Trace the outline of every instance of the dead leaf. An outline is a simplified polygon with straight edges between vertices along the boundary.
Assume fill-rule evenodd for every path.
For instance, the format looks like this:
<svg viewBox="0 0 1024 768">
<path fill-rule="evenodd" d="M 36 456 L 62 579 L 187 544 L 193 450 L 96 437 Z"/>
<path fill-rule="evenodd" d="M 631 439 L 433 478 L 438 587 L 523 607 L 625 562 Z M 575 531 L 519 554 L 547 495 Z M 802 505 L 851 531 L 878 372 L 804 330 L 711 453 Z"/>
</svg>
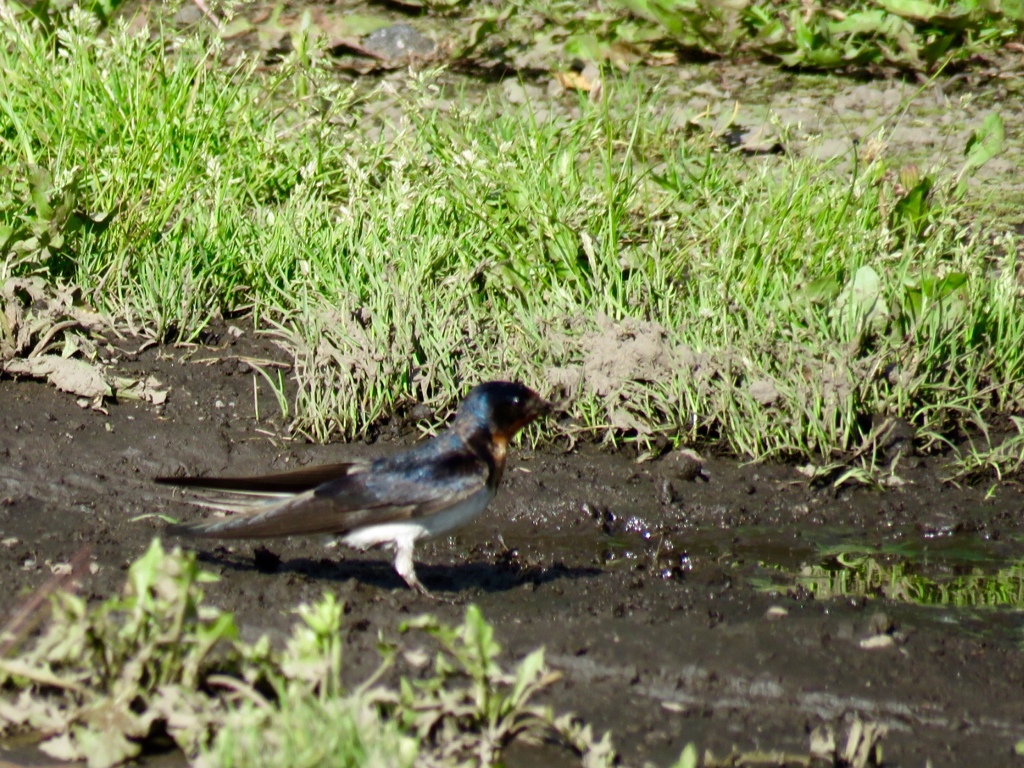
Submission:
<svg viewBox="0 0 1024 768">
<path fill-rule="evenodd" d="M 825 724 L 817 727 L 813 730 L 810 736 L 810 753 L 812 757 L 818 758 L 833 762 L 837 751 L 837 745 L 834 731 L 831 726 Z"/>
<path fill-rule="evenodd" d="M 48 755 L 58 760 L 68 762 L 80 759 L 83 756 L 72 740 L 70 733 L 65 733 L 42 742 L 38 745 L 38 749 Z"/>
<path fill-rule="evenodd" d="M 141 400 L 156 405 L 163 404 L 167 399 L 168 393 L 159 380 L 152 376 L 148 376 L 143 379 L 133 379 L 115 376 L 110 379 L 112 385 L 119 399 Z"/>
<path fill-rule="evenodd" d="M 89 352 L 93 351 L 93 343 L 82 335 L 67 333 L 72 330 L 94 333 L 113 329 L 103 316 L 77 303 L 78 289 L 66 286 L 57 287 L 44 283 L 40 278 L 13 278 L 4 282 L 0 290 L 0 360 L 6 360 L 29 353 L 29 356 L 41 353 L 57 339 Z"/>
<path fill-rule="evenodd" d="M 596 90 L 600 92 L 601 84 L 600 71 L 596 65 L 592 63 L 587 65 L 580 71 L 556 72 L 554 76 L 558 83 L 566 90 L 573 90 L 591 93 Z"/>
<path fill-rule="evenodd" d="M 857 718 L 851 726 L 850 730 L 842 757 L 845 763 L 853 768 L 867 768 L 881 765 L 881 740 L 887 735 L 888 729 L 886 725 L 875 722 L 865 722 Z"/>
<path fill-rule="evenodd" d="M 251 32 L 255 29 L 255 25 L 243 16 L 237 16 L 221 28 L 221 39 L 228 40 L 236 39 L 243 36 Z"/>
<path fill-rule="evenodd" d="M 62 390 L 81 397 L 95 398 L 112 395 L 112 390 L 100 370 L 96 366 L 80 360 L 62 358 L 55 355 L 42 355 L 34 358 L 9 360 L 3 368 L 9 374 L 29 376 L 35 378 L 44 378 L 51 384 Z"/>
</svg>

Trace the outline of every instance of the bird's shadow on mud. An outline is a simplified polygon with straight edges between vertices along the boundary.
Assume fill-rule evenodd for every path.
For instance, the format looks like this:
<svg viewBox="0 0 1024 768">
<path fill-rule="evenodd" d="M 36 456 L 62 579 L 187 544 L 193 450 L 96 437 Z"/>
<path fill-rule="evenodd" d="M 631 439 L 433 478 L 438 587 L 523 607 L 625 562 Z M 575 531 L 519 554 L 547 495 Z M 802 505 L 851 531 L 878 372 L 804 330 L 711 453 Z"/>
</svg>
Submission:
<svg viewBox="0 0 1024 768">
<path fill-rule="evenodd" d="M 409 589 L 395 571 L 391 560 L 312 558 L 301 557 L 284 560 L 269 550 L 259 547 L 251 558 L 218 548 L 197 553 L 197 559 L 202 563 L 238 572 L 273 574 L 293 574 L 319 581 L 342 582 L 355 581 L 365 586 L 386 590 Z M 511 558 L 501 558 L 496 562 L 480 561 L 438 565 L 417 563 L 416 572 L 426 588 L 432 592 L 453 596 L 466 591 L 478 590 L 486 592 L 500 593 L 530 585 L 534 587 L 562 579 L 592 578 L 602 574 L 601 569 L 594 567 L 573 567 L 557 562 L 549 566 L 523 565 Z"/>
</svg>

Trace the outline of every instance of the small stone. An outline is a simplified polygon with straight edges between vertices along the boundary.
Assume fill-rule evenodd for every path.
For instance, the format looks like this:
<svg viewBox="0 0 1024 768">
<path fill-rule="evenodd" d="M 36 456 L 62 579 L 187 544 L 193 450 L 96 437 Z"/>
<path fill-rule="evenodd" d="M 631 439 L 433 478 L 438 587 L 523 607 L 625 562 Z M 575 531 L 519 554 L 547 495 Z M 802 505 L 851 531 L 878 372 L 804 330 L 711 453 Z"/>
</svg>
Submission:
<svg viewBox="0 0 1024 768">
<path fill-rule="evenodd" d="M 891 635 L 885 634 L 881 634 L 862 639 L 859 644 L 862 649 L 871 650 L 884 649 L 894 647 L 895 641 Z"/>
<path fill-rule="evenodd" d="M 424 35 L 408 24 L 400 23 L 377 30 L 364 38 L 362 42 L 364 47 L 389 60 L 398 60 L 415 56 L 430 56 L 436 51 L 436 43 L 430 38 Z"/>
<path fill-rule="evenodd" d="M 890 634 L 895 630 L 895 625 L 885 612 L 881 611 L 877 611 L 870 616 L 868 622 L 868 631 L 875 635 Z"/>
<path fill-rule="evenodd" d="M 683 449 L 670 453 L 658 463 L 661 469 L 668 477 L 690 482 L 699 479 L 707 481 L 711 475 L 703 467 L 703 458 L 693 450 Z"/>
</svg>

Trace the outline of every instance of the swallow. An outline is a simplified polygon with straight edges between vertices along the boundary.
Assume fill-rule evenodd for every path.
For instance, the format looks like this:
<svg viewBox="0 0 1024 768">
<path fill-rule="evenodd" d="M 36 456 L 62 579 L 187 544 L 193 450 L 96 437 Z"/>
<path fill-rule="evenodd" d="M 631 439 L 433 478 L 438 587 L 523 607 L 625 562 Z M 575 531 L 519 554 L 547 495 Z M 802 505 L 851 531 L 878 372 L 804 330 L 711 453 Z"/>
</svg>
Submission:
<svg viewBox="0 0 1024 768">
<path fill-rule="evenodd" d="M 430 595 L 417 578 L 413 558 L 415 542 L 451 532 L 478 517 L 496 495 L 505 467 L 509 443 L 522 428 L 551 410 L 552 405 L 521 383 L 492 381 L 474 387 L 460 405 L 448 430 L 405 452 L 372 461 L 353 461 L 255 477 L 159 477 L 157 483 L 220 493 L 220 499 L 195 502 L 201 505 L 235 513 L 227 517 L 168 526 L 168 534 L 213 538 L 269 538 L 289 536 L 327 534 L 358 550 L 381 545 L 395 552 L 394 568 L 411 589 Z"/>
</svg>

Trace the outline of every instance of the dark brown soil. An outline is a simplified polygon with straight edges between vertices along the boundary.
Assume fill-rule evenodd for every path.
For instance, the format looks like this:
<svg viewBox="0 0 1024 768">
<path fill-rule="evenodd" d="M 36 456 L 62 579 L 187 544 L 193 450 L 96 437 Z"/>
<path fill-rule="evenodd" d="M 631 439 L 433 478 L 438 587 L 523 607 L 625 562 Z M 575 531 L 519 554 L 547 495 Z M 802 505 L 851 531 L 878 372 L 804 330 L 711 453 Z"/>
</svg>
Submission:
<svg viewBox="0 0 1024 768">
<path fill-rule="evenodd" d="M 906 542 L 924 549 L 981 543 L 1008 561 L 1023 556 L 1024 493 L 1006 485 L 986 500 L 985 489 L 955 489 L 940 484 L 938 467 L 911 458 L 900 472 L 907 485 L 890 491 L 811 489 L 794 468 L 711 460 L 708 483 L 681 479 L 675 456 L 639 465 L 627 457 L 584 446 L 569 454 L 517 449 L 498 498 L 483 518 L 451 539 L 429 543 L 418 552 L 423 583 L 455 604 L 429 601 L 409 590 L 393 572 L 387 553 L 360 554 L 306 540 L 273 541 L 258 560 L 250 543 L 199 545 L 205 564 L 223 577 L 206 591 L 212 603 L 236 611 L 247 634 L 279 633 L 293 623 L 292 608 L 331 589 L 349 605 L 347 664 L 353 683 L 375 666 L 377 630 L 393 635 L 400 620 L 429 610 L 455 623 L 471 601 L 479 604 L 511 659 L 544 644 L 551 663 L 565 673 L 550 699 L 559 710 L 574 710 L 600 730 L 611 729 L 627 763 L 669 764 L 689 740 L 720 755 L 733 748 L 806 752 L 810 730 L 824 722 L 839 724 L 855 715 L 887 724 L 886 766 L 1018 766 L 1012 746 L 1024 736 L 1024 652 L 1017 645 L 1022 617 L 1005 611 L 980 615 L 873 600 L 817 601 L 802 595 L 765 595 L 750 583 L 759 561 L 790 566 L 816 561 L 821 544 Z M 124 369 L 156 374 L 171 390 L 165 406 L 113 403 L 106 414 L 77 407 L 73 398 L 36 382 L 0 380 L 0 612 L 10 608 L 87 542 L 99 568 L 86 582 L 86 594 L 98 599 L 120 588 L 127 567 L 164 525 L 149 512 L 192 518 L 194 509 L 150 480 L 177 471 L 242 474 L 393 451 L 415 438 L 415 429 L 388 428 L 374 444 L 316 446 L 275 436 L 275 428 L 254 418 L 254 387 L 265 419 L 274 402 L 241 358 L 273 355 L 255 339 L 226 335 L 220 349 L 151 348 L 129 360 Z M 865 650 L 859 643 L 883 627 L 897 640 L 889 649 Z M 771 621 L 765 614 L 773 605 L 789 610 L 786 617 Z"/>
</svg>

